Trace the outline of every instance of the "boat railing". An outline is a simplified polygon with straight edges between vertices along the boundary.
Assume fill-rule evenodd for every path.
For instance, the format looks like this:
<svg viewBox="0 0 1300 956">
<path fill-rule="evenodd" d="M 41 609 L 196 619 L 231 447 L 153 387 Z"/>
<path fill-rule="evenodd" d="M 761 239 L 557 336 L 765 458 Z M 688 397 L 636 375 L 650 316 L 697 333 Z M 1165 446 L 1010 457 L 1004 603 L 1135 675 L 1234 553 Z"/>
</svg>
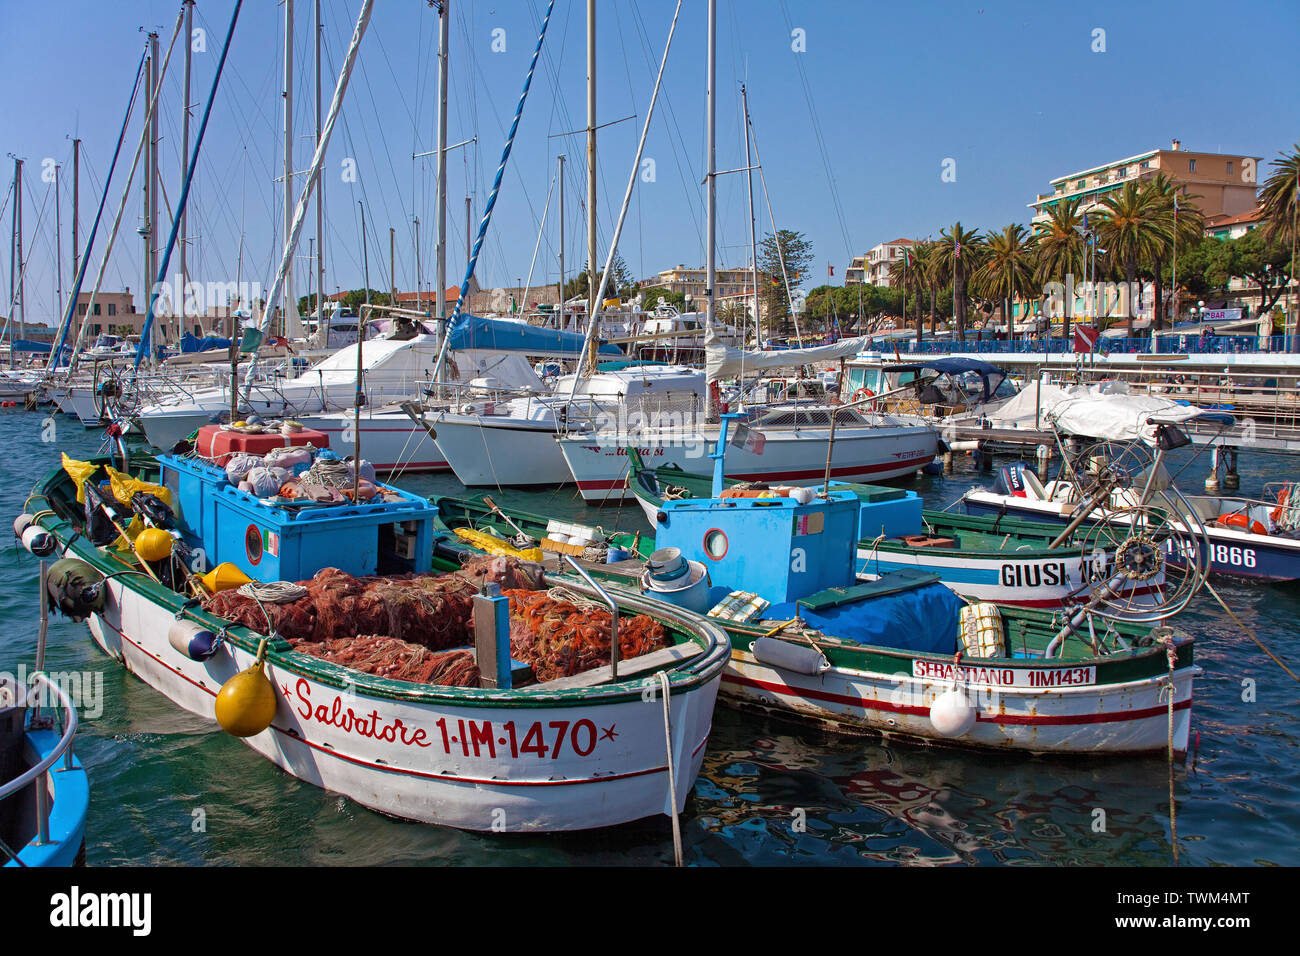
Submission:
<svg viewBox="0 0 1300 956">
<path fill-rule="evenodd" d="M 610 609 L 611 613 L 610 630 L 611 652 L 610 666 L 612 679 L 618 681 L 618 668 L 620 653 L 620 647 L 618 639 L 618 625 L 619 609 L 617 604 L 611 596 L 573 556 L 567 554 L 562 557 L 574 570 L 596 593 Z"/>
<path fill-rule="evenodd" d="M 43 672 L 38 671 L 32 675 L 31 681 L 43 684 L 62 708 L 56 709 L 61 737 L 49 754 L 22 774 L 0 786 L 0 802 L 35 782 L 37 839 L 38 844 L 49 843 L 49 789 L 45 784 L 46 777 L 57 762 L 63 761 L 62 770 L 73 770 L 73 755 L 71 746 L 78 726 L 78 719 L 76 709 L 67 692 Z M 0 842 L 0 847 L 12 858 L 16 858 L 15 852 Z M 39 719 L 39 703 L 34 709 L 33 722 Z"/>
<path fill-rule="evenodd" d="M 692 432 L 705 422 L 702 396 L 693 389 L 669 389 L 643 393 L 631 398 L 624 396 L 579 396 L 556 407 L 556 421 L 561 433 L 588 432 L 611 436 L 634 435 L 648 431 L 679 430 L 684 433 Z"/>
</svg>

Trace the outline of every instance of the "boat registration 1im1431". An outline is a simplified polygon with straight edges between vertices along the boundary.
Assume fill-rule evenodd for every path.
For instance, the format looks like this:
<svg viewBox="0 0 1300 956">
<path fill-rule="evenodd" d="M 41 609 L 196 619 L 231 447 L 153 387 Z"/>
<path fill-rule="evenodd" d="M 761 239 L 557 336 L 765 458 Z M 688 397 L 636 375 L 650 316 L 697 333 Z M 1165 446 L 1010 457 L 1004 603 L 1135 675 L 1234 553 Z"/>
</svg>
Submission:
<svg viewBox="0 0 1300 956">
<path fill-rule="evenodd" d="M 1096 666 L 1086 666 L 1059 668 L 1035 668 L 970 665 L 954 665 L 950 662 L 922 660 L 913 659 L 913 677 L 936 680 L 957 681 L 972 684 L 992 686 L 1039 688 L 1067 687 L 1092 685 L 1096 683 Z"/>
</svg>

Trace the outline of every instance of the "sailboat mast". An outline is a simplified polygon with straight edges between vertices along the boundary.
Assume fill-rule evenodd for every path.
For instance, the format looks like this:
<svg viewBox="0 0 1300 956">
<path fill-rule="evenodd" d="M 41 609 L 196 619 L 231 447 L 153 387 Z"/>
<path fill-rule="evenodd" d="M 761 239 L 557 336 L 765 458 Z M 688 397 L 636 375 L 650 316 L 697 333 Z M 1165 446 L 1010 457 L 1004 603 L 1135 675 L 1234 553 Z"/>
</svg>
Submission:
<svg viewBox="0 0 1300 956">
<path fill-rule="evenodd" d="M 422 309 L 422 263 L 420 243 L 420 221 L 417 215 L 413 220 L 414 237 L 416 304 L 417 311 Z"/>
<path fill-rule="evenodd" d="M 63 306 L 61 239 L 60 192 L 59 174 L 61 169 L 61 165 L 56 165 L 54 182 L 55 192 L 55 249 L 56 271 L 56 307 L 58 312 L 61 317 L 64 311 Z"/>
<path fill-rule="evenodd" d="M 753 173 L 751 157 L 749 116 L 747 104 L 747 87 L 742 83 L 742 105 L 746 139 L 746 154 L 747 182 L 750 216 L 751 262 L 752 300 L 756 340 L 760 338 L 759 329 L 759 306 L 756 238 L 756 227 L 753 192 Z M 741 348 L 745 348 L 747 331 L 742 329 Z"/>
<path fill-rule="evenodd" d="M 194 0 L 184 0 L 185 24 L 185 54 L 183 78 L 181 164 L 182 176 L 187 165 L 190 147 L 190 124 L 192 61 L 192 15 Z M 179 244 L 181 287 L 181 299 L 178 315 L 178 330 L 177 341 L 181 337 L 185 319 L 185 304 L 189 282 L 188 253 L 187 210 L 182 210 L 180 224 Z"/>
<path fill-rule="evenodd" d="M 157 242 L 159 227 L 159 199 L 161 182 L 159 172 L 158 149 L 160 140 L 158 111 L 154 110 L 149 124 L 150 138 L 148 176 L 150 184 L 149 194 L 148 251 L 147 259 L 149 274 L 145 286 L 145 297 L 152 297 L 152 286 L 156 280 L 158 263 Z M 161 84 L 159 57 L 159 35 L 155 32 L 149 34 L 150 54 L 150 78 L 148 89 L 152 97 Z M 166 327 L 162 325 L 160 332 L 161 345 L 167 343 Z M 154 360 L 154 350 L 150 348 L 150 362 Z"/>
<path fill-rule="evenodd" d="M 447 213 L 446 168 L 449 31 L 449 10 L 450 0 L 441 0 L 439 7 L 439 94 L 437 144 L 437 162 L 436 261 L 435 314 L 439 322 L 438 327 L 440 333 L 445 333 L 446 305 L 446 237 Z"/>
<path fill-rule="evenodd" d="M 588 323 L 596 316 L 596 260 L 597 254 L 596 183 L 596 0 L 587 0 L 587 155 L 588 177 L 587 181 L 588 269 Z"/>
<path fill-rule="evenodd" d="M 565 155 L 561 154 L 557 158 L 558 170 L 557 174 L 559 190 L 558 196 L 559 218 L 559 285 L 558 294 L 559 316 L 557 328 L 566 329 L 565 302 L 564 290 L 566 274 L 565 269 L 565 230 L 564 179 Z"/>
<path fill-rule="evenodd" d="M 293 152 L 293 62 L 294 0 L 284 0 L 285 6 L 284 30 L 283 137 L 283 221 L 286 250 L 288 246 L 287 241 L 293 218 L 294 209 L 292 192 Z M 282 333 L 287 337 L 291 336 L 297 317 L 297 306 L 294 294 L 294 271 L 291 262 L 283 284 L 283 322 Z M 273 307 L 273 303 L 267 303 L 267 308 Z"/>
<path fill-rule="evenodd" d="M 716 0 L 709 0 L 707 34 L 708 51 L 707 58 L 707 214 L 706 247 L 706 306 L 705 329 L 712 332 L 715 317 L 716 243 Z"/>
<path fill-rule="evenodd" d="M 318 177 L 316 185 L 316 260 L 315 264 L 316 278 L 316 328 L 318 332 L 324 328 L 323 292 L 325 277 L 325 243 L 324 220 L 325 196 L 325 177 Z M 323 24 L 321 14 L 321 0 L 315 0 L 314 38 L 315 42 L 315 142 L 318 147 L 322 133 L 322 102 L 321 89 L 322 41 Z"/>
<path fill-rule="evenodd" d="M 18 339 L 25 339 L 25 305 L 23 301 L 23 243 L 22 190 L 22 174 L 23 160 L 15 158 L 15 204 L 13 216 L 13 244 L 14 253 L 11 257 L 11 308 L 18 316 Z M 15 357 L 14 340 L 11 333 L 10 346 L 10 357 L 12 366 Z M 17 295 L 13 294 L 15 278 L 15 259 L 17 271 L 16 275 Z"/>
<path fill-rule="evenodd" d="M 73 139 L 73 183 L 72 206 L 72 276 L 77 274 L 79 263 L 79 251 L 78 247 L 79 237 L 79 155 L 80 139 Z"/>
<path fill-rule="evenodd" d="M 142 258 L 144 277 L 141 286 L 141 295 L 145 313 L 147 313 L 150 301 L 150 291 L 154 279 L 151 273 L 152 221 L 152 197 L 153 179 L 151 174 L 154 143 L 152 117 L 147 115 L 144 123 L 145 139 L 144 161 L 145 165 L 141 179 L 143 197 L 142 223 L 138 230 L 143 242 L 143 253 Z M 148 53 L 145 62 L 145 88 L 149 97 L 152 98 L 154 87 L 152 54 Z M 142 336 L 141 345 L 147 356 L 151 351 L 147 343 Z"/>
</svg>

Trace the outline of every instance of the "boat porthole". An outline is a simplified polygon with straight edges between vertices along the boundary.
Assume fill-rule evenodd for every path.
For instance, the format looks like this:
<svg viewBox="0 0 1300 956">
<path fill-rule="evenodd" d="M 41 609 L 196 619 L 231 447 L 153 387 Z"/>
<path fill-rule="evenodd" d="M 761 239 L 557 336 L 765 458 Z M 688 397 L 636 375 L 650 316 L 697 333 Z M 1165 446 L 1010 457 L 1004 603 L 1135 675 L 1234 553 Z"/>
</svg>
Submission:
<svg viewBox="0 0 1300 956">
<path fill-rule="evenodd" d="M 726 534 L 720 529 L 714 528 L 708 530 L 704 536 L 703 541 L 704 552 L 707 557 L 715 561 L 720 560 L 728 553 L 729 543 Z"/>
<path fill-rule="evenodd" d="M 262 534 L 256 525 L 250 524 L 247 529 L 245 537 L 246 551 L 249 560 L 254 566 L 259 563 L 263 554 Z"/>
</svg>

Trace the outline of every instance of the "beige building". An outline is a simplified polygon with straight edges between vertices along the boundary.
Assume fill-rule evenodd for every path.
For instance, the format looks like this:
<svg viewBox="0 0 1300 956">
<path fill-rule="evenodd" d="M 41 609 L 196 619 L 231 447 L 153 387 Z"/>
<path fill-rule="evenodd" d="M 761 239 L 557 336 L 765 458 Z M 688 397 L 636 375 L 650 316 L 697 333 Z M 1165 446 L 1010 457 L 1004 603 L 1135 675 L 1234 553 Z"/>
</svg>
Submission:
<svg viewBox="0 0 1300 956">
<path fill-rule="evenodd" d="M 123 292 L 101 292 L 94 296 L 93 311 L 90 303 L 91 293 L 79 293 L 75 319 L 79 324 L 83 319 L 87 320 L 87 336 L 92 338 L 102 333 L 116 334 L 122 326 L 129 327 L 129 334 L 139 334 L 142 330 L 145 314 L 137 312 L 133 295 L 129 287 Z"/>
<path fill-rule="evenodd" d="M 1197 197 L 1194 201 L 1206 219 L 1250 212 L 1257 206 L 1257 177 L 1260 157 L 1241 155 L 1189 151 L 1179 140 L 1173 140 L 1170 149 L 1157 148 L 1126 158 L 1052 179 L 1052 192 L 1038 195 L 1036 200 L 1028 205 L 1034 210 L 1033 223 L 1046 221 L 1046 209 L 1065 198 L 1082 198 L 1081 213 L 1098 207 L 1103 197 L 1122 188 L 1126 182 L 1148 180 L 1159 171 L 1183 186 L 1183 194 Z"/>
<path fill-rule="evenodd" d="M 871 249 L 865 256 L 854 259 L 849 271 L 853 271 L 855 265 L 861 262 L 861 282 L 887 288 L 892 287 L 895 283 L 892 277 L 894 264 L 903 259 L 905 250 L 915 243 L 912 239 L 898 238 L 889 242 L 879 244 Z M 845 285 L 857 283 L 848 279 L 850 273 L 846 272 Z"/>
<path fill-rule="evenodd" d="M 698 300 L 701 308 L 706 294 L 705 284 L 706 270 L 702 268 L 690 268 L 680 265 L 674 269 L 661 271 L 659 275 L 638 281 L 638 288 L 662 288 L 689 296 L 694 300 Z M 716 284 L 715 294 L 719 299 L 744 293 L 753 287 L 752 279 L 753 273 L 750 268 L 730 269 L 716 269 Z M 758 270 L 760 289 L 765 282 L 770 282 L 770 278 L 766 272 Z"/>
</svg>

